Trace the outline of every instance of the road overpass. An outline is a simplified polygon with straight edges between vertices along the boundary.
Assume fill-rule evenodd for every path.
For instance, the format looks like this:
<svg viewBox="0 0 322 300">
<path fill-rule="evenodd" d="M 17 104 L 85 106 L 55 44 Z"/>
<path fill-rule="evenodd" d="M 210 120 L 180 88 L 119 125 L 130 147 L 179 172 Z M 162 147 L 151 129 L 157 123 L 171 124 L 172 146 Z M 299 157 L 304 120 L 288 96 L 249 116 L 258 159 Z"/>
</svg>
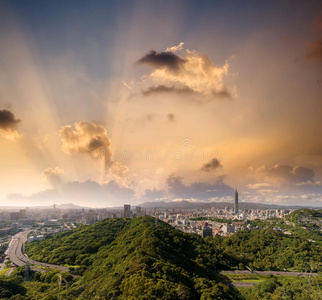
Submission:
<svg viewBox="0 0 322 300">
<path fill-rule="evenodd" d="M 36 261 L 28 258 L 23 252 L 23 247 L 27 240 L 28 233 L 32 230 L 28 230 L 26 231 L 20 232 L 13 236 L 8 246 L 7 253 L 11 262 L 15 264 L 17 266 L 23 266 L 27 264 L 28 263 L 33 271 L 41 272 L 45 272 L 45 270 L 41 268 L 37 268 L 40 266 L 41 267 L 47 268 L 54 269 L 65 272 L 69 271 L 68 267 L 51 264 Z"/>
</svg>

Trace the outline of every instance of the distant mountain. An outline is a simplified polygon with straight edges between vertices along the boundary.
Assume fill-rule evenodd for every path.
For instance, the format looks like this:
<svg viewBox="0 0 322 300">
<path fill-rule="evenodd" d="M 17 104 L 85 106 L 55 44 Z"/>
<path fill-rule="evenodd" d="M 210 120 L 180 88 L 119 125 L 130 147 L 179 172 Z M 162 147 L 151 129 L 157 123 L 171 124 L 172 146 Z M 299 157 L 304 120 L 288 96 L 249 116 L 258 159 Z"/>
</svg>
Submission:
<svg viewBox="0 0 322 300">
<path fill-rule="evenodd" d="M 86 207 L 79 206 L 72 203 L 67 203 L 69 204 L 62 204 L 56 205 L 57 208 L 62 209 L 82 209 Z"/>
<path fill-rule="evenodd" d="M 41 206 L 0 206 L 0 209 L 11 210 L 17 210 L 29 208 L 32 209 L 53 209 L 54 207 L 54 205 L 46 205 L 48 206 L 43 205 Z M 76 209 L 91 208 L 89 207 L 88 207 L 76 205 L 72 203 L 69 203 L 65 204 L 56 204 L 56 208 L 59 209 Z"/>
<path fill-rule="evenodd" d="M 192 202 L 184 200 L 183 201 L 167 202 L 162 201 L 152 202 L 146 202 L 139 205 L 143 208 L 147 208 L 170 209 L 209 209 L 212 207 L 219 209 L 223 209 L 226 207 L 232 209 L 234 205 L 232 202 Z M 317 208 L 319 207 L 303 206 L 291 206 L 281 205 L 267 204 L 257 203 L 239 202 L 239 208 L 242 209 L 292 209 L 313 208 Z"/>
</svg>

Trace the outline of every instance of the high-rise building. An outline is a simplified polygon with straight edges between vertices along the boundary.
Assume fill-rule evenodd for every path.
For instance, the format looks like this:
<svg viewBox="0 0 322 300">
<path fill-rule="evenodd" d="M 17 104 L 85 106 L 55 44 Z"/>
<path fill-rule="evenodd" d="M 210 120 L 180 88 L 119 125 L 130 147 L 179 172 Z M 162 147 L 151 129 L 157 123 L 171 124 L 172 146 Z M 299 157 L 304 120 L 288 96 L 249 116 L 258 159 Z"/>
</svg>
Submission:
<svg viewBox="0 0 322 300">
<path fill-rule="evenodd" d="M 207 226 L 203 226 L 202 231 L 202 237 L 213 236 L 213 232 L 212 228 L 211 228 Z"/>
<path fill-rule="evenodd" d="M 137 216 L 141 216 L 142 211 L 141 208 L 142 207 L 137 206 L 136 209 Z"/>
<path fill-rule="evenodd" d="M 19 219 L 26 219 L 26 210 L 25 209 L 21 209 L 19 213 Z"/>
<path fill-rule="evenodd" d="M 222 230 L 224 234 L 228 234 L 236 232 L 235 231 L 235 226 L 230 224 L 225 224 L 222 226 Z"/>
<path fill-rule="evenodd" d="M 97 215 L 94 210 L 90 210 L 86 213 L 85 217 L 86 223 L 91 223 L 95 221 L 97 216 Z"/>
<path fill-rule="evenodd" d="M 235 192 L 235 196 L 234 209 L 234 213 L 237 214 L 238 214 L 239 209 L 238 204 L 238 193 L 236 188 Z"/>
<path fill-rule="evenodd" d="M 10 220 L 18 220 L 19 219 L 20 213 L 18 212 L 11 212 L 10 215 Z"/>
<path fill-rule="evenodd" d="M 131 205 L 125 204 L 124 205 L 124 217 L 126 218 L 130 218 L 131 216 Z"/>
</svg>

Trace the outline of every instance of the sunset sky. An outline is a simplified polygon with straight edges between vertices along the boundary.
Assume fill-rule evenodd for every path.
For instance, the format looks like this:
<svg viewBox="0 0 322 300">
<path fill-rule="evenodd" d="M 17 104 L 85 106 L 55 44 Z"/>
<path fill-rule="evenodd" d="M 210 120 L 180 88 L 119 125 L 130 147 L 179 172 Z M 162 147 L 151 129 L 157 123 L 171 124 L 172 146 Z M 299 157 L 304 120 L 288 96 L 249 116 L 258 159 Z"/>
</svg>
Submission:
<svg viewBox="0 0 322 300">
<path fill-rule="evenodd" d="M 239 192 L 241 201 L 289 205 L 322 206 L 322 1 L 118 1 L 49 1 L 4 1 L 0 1 L 0 206 L 10 205 L 25 206 L 70 203 L 95 207 L 122 206 L 125 202 L 134 205 L 149 201 L 232 201 L 235 187 Z"/>
</svg>

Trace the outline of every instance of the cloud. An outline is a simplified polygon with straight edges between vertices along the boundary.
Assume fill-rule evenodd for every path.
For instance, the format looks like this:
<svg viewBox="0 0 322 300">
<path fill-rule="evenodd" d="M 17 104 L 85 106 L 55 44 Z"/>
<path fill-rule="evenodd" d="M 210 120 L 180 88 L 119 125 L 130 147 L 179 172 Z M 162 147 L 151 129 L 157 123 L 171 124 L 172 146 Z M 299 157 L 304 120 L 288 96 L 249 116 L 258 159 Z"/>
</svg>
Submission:
<svg viewBox="0 0 322 300">
<path fill-rule="evenodd" d="M 11 112 L 7 110 L 0 110 L 0 128 L 4 130 L 9 129 L 9 128 L 12 129 L 16 128 L 17 124 L 22 120 L 15 119 L 14 114 Z"/>
<path fill-rule="evenodd" d="M 49 167 L 44 170 L 42 174 L 43 174 L 44 178 L 50 183 L 52 187 L 57 188 L 61 187 L 64 182 L 62 175 L 64 174 L 64 170 L 59 167 L 57 167 L 54 169 Z"/>
<path fill-rule="evenodd" d="M 63 197 L 62 193 L 57 189 L 50 189 L 42 191 L 41 191 L 28 196 L 26 195 L 21 194 L 17 193 L 12 193 L 7 195 L 7 199 L 15 201 L 23 200 L 25 202 L 32 201 L 33 205 L 37 202 L 41 203 L 43 205 L 48 205 L 58 203 L 58 202 L 63 203 L 69 200 L 69 199 Z"/>
<path fill-rule="evenodd" d="M 321 186 L 321 182 L 319 181 L 307 181 L 305 182 L 300 182 L 295 184 L 298 186 L 305 186 L 309 187 L 310 186 L 312 187 Z"/>
<path fill-rule="evenodd" d="M 295 204 L 300 199 L 299 197 L 304 194 L 312 194 L 316 195 L 322 193 L 322 186 L 320 181 L 315 180 L 315 174 L 313 169 L 303 166 L 297 166 L 293 167 L 288 165 L 276 165 L 272 167 L 262 166 L 254 170 L 254 179 L 258 181 L 258 182 L 248 184 L 247 187 L 251 190 L 250 197 L 263 196 L 263 201 L 268 202 L 276 202 L 281 197 L 283 197 L 283 202 L 286 202 Z M 285 195 L 290 195 L 290 198 L 286 201 Z M 313 197 L 318 203 L 319 199 L 315 196 Z M 251 201 L 253 200 L 247 197 L 246 201 Z"/>
<path fill-rule="evenodd" d="M 223 183 L 221 178 L 217 179 L 217 182 L 212 184 L 201 182 L 195 182 L 187 186 L 183 184 L 183 177 L 172 175 L 167 178 L 166 182 L 168 186 L 169 194 L 172 198 L 189 199 L 207 200 L 211 198 L 216 197 L 230 196 L 234 194 L 234 189 Z"/>
<path fill-rule="evenodd" d="M 306 55 L 307 59 L 308 59 L 312 61 L 317 61 L 322 62 L 322 36 L 315 41 L 311 43 L 308 43 L 307 48 L 307 53 Z"/>
<path fill-rule="evenodd" d="M 275 183 L 279 185 L 286 185 L 304 182 L 314 182 L 314 171 L 310 168 L 305 167 L 301 166 L 292 167 L 287 165 L 276 165 L 271 168 L 267 168 L 266 166 L 262 166 L 255 171 L 258 176 L 266 179 L 271 183 Z"/>
<path fill-rule="evenodd" d="M 154 117 L 153 116 L 152 114 L 148 114 L 147 116 L 146 114 L 146 118 L 148 121 L 152 121 Z"/>
<path fill-rule="evenodd" d="M 15 130 L 14 130 L 17 126 L 17 124 L 22 121 L 20 120 L 15 118 L 14 114 L 11 111 L 7 110 L 0 110 L 0 135 L 5 138 L 9 140 L 15 140 L 20 137 L 19 133 Z"/>
<path fill-rule="evenodd" d="M 119 162 L 113 162 L 108 170 L 109 179 L 111 180 L 115 180 L 116 182 L 122 186 L 128 186 L 127 173 L 128 175 L 129 168 L 125 165 Z"/>
<path fill-rule="evenodd" d="M 128 85 L 125 81 L 123 81 L 123 85 L 127 88 L 131 90 L 134 89 L 132 87 Z"/>
<path fill-rule="evenodd" d="M 217 158 L 213 158 L 212 160 L 207 163 L 204 164 L 201 169 L 202 171 L 209 172 L 217 169 L 222 167 L 221 163 L 219 162 Z"/>
<path fill-rule="evenodd" d="M 67 153 L 88 153 L 92 158 L 96 159 L 104 157 L 107 164 L 111 164 L 111 148 L 110 150 L 111 141 L 107 135 L 106 129 L 101 125 L 96 124 L 87 122 L 79 122 L 74 124 L 74 129 L 69 125 L 64 126 L 60 129 L 59 133 L 61 137 L 63 151 Z"/>
<path fill-rule="evenodd" d="M 175 122 L 175 118 L 174 114 L 171 113 L 167 115 L 168 121 L 173 122 Z"/>
<path fill-rule="evenodd" d="M 137 63 L 141 64 L 145 63 L 151 65 L 155 69 L 148 77 L 154 82 L 158 82 L 158 86 L 152 86 L 142 93 L 148 96 L 155 93 L 165 92 L 180 93 L 198 93 L 211 98 L 218 97 L 224 97 L 228 98 L 232 97 L 231 94 L 227 88 L 223 78 L 228 75 L 229 65 L 228 59 L 221 67 L 214 64 L 207 55 L 192 51 L 186 50 L 182 56 L 178 55 L 170 51 L 175 51 L 182 50 L 183 42 L 179 46 L 169 47 L 166 52 L 161 52 L 151 51 L 140 59 Z"/>
<path fill-rule="evenodd" d="M 185 185 L 183 182 L 183 177 L 170 174 L 166 180 L 166 189 L 146 189 L 142 196 L 142 200 L 147 201 L 163 201 L 167 200 L 176 201 L 184 200 L 195 201 L 212 201 L 219 198 L 228 197 L 230 201 L 234 194 L 234 189 L 223 183 L 222 178 L 218 178 L 215 183 L 194 182 L 189 185 Z"/>
<path fill-rule="evenodd" d="M 313 24 L 313 28 L 317 30 L 319 34 L 319 37 L 313 42 L 307 44 L 307 51 L 306 55 L 307 59 L 313 61 L 317 61 L 322 62 L 322 15 L 320 15 Z"/>
<path fill-rule="evenodd" d="M 145 190 L 143 197 L 142 195 L 142 200 L 149 201 L 154 201 L 163 200 L 167 199 L 167 192 L 163 190 L 153 189 L 149 189 Z"/>
<path fill-rule="evenodd" d="M 102 125 L 86 122 L 74 123 L 74 129 L 69 125 L 63 126 L 59 132 L 61 137 L 62 145 L 62 150 L 67 153 L 87 153 L 94 159 L 101 159 L 104 163 L 104 180 L 115 180 L 123 186 L 127 186 L 127 180 L 126 176 L 129 170 L 127 166 L 119 162 L 113 162 L 112 157 L 111 141 L 107 135 L 107 131 Z"/>
<path fill-rule="evenodd" d="M 172 73 L 176 73 L 180 68 L 186 61 L 186 60 L 181 58 L 177 55 L 172 52 L 161 52 L 159 53 L 153 50 L 149 52 L 136 62 L 139 64 L 147 64 L 159 69 L 166 69 L 168 73 L 169 72 Z"/>
<path fill-rule="evenodd" d="M 82 205 L 89 205 L 95 207 L 121 206 L 125 203 L 131 203 L 135 198 L 135 192 L 130 188 L 121 187 L 113 180 L 105 184 L 100 184 L 96 181 L 88 180 L 83 182 L 75 181 L 66 182 L 61 188 L 55 188 L 42 191 L 28 196 L 15 193 L 7 195 L 7 198 L 13 200 L 33 201 L 33 203 L 38 202 L 44 205 L 48 205 L 56 203 L 67 203 L 73 202 Z M 54 173 L 51 168 L 50 174 Z"/>
<path fill-rule="evenodd" d="M 156 86 L 152 86 L 147 89 L 148 90 L 143 90 L 142 93 L 145 96 L 149 96 L 155 94 L 163 94 L 167 93 L 178 94 L 194 94 L 195 92 L 191 89 L 188 87 L 176 87 L 173 85 L 169 87 L 164 85 L 160 85 Z"/>
<path fill-rule="evenodd" d="M 166 52 L 174 52 L 181 51 L 183 48 L 184 42 L 180 42 L 180 44 L 176 46 L 168 47 L 166 50 Z"/>
<path fill-rule="evenodd" d="M 255 190 L 269 187 L 272 187 L 273 185 L 269 183 L 257 183 L 253 184 L 249 184 L 247 185 L 249 189 L 251 189 Z"/>
</svg>

